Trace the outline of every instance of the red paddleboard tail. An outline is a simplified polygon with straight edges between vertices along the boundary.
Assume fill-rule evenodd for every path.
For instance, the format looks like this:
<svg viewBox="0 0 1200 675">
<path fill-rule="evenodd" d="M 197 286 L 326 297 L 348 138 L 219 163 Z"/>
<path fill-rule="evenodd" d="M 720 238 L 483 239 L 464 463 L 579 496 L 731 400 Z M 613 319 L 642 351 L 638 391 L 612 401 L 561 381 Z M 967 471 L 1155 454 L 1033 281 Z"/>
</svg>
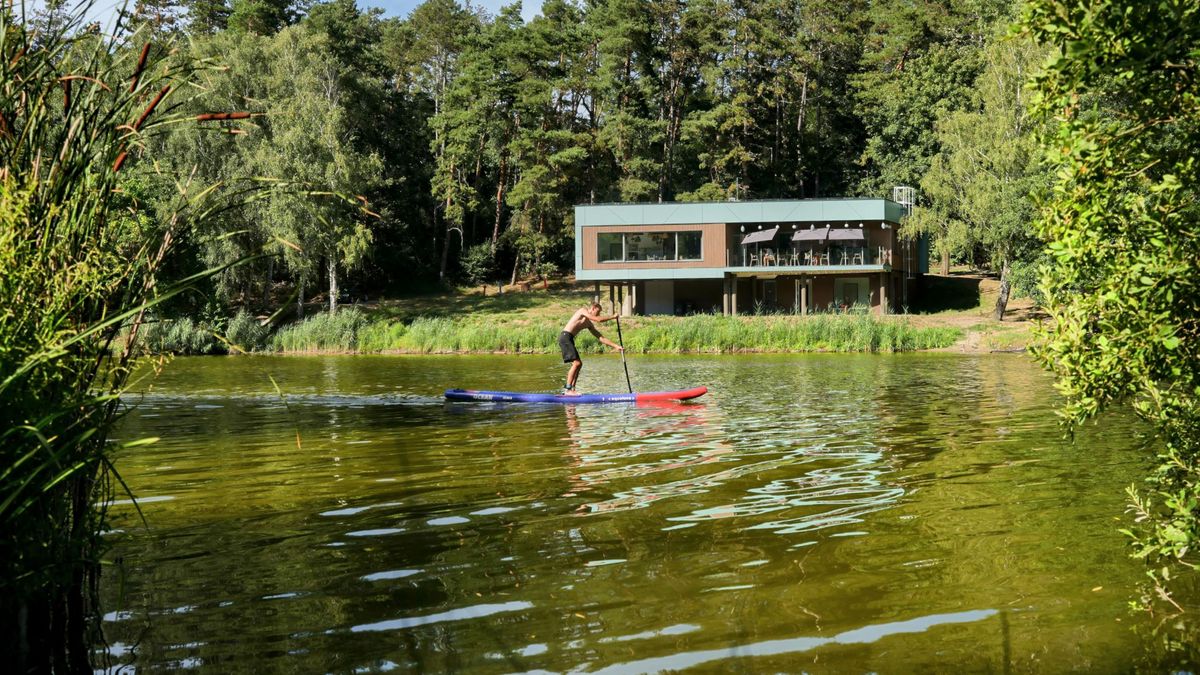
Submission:
<svg viewBox="0 0 1200 675">
<path fill-rule="evenodd" d="M 640 393 L 635 394 L 637 402 L 645 402 L 683 400 L 693 399 L 701 396 L 707 393 L 707 387 L 702 386 L 686 390 L 666 392 Z"/>
</svg>

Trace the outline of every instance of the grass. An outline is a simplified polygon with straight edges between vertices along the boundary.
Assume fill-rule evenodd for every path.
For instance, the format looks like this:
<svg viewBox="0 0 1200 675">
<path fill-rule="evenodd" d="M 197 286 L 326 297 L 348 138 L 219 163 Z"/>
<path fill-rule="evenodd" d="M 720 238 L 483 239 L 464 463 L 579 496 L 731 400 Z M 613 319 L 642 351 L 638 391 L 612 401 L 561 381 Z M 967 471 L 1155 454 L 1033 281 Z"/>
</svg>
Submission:
<svg viewBox="0 0 1200 675">
<path fill-rule="evenodd" d="M 805 317 L 787 316 L 733 317 L 699 315 L 684 317 L 630 317 L 623 322 L 624 346 L 633 353 L 817 352 L 893 352 L 948 347 L 963 335 L 957 328 L 931 326 L 918 328 L 902 317 L 819 314 Z M 407 323 L 372 317 L 352 308 L 330 318 L 324 314 L 286 327 L 271 342 L 275 351 L 295 353 L 316 352 L 386 352 L 419 354 L 442 353 L 557 353 L 557 338 L 567 313 L 561 310 L 554 316 L 482 316 L 478 315 L 419 317 Z M 607 349 L 584 333 L 577 343 L 582 353 L 593 353 Z M 601 329 L 611 338 L 615 337 L 615 325 L 604 324 Z"/>
</svg>

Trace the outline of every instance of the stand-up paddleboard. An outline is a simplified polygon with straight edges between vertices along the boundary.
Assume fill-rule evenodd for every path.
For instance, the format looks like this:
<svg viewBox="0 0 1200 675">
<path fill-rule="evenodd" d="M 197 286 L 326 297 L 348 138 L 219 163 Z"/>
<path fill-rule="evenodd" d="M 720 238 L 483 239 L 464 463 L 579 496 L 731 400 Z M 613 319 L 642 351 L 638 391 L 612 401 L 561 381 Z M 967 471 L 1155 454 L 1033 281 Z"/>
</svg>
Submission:
<svg viewBox="0 0 1200 675">
<path fill-rule="evenodd" d="M 703 395 L 708 391 L 704 386 L 685 390 L 661 392 L 621 394 L 597 394 L 565 395 L 453 389 L 447 390 L 444 395 L 446 399 L 454 401 L 549 403 L 578 404 L 591 403 L 642 403 L 658 401 L 675 401 L 692 399 Z"/>
</svg>

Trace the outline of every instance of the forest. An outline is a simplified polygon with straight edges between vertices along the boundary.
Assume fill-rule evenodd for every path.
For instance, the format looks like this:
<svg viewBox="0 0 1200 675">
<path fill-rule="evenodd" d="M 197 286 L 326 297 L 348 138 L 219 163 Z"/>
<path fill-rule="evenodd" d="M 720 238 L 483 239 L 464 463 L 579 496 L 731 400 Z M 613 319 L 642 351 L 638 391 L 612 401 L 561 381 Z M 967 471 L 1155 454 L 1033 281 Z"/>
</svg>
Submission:
<svg viewBox="0 0 1200 675">
<path fill-rule="evenodd" d="M 599 202 L 890 196 L 893 185 L 917 186 L 922 202 L 909 233 L 928 232 L 944 273 L 953 262 L 984 269 L 1032 293 L 1040 248 L 1032 231 L 1031 192 L 1046 184 L 1022 87 L 1047 50 L 1010 30 L 1018 5 L 1008 0 L 753 2 L 734 0 L 659 0 L 547 1 L 527 23 L 517 2 L 492 15 L 456 0 L 428 0 L 400 19 L 343 0 L 301 5 L 279 0 L 142 0 L 123 20 L 148 27 L 152 49 L 175 50 L 178 58 L 218 64 L 174 108 L 201 114 L 216 110 L 241 111 L 202 125 L 180 125 L 155 139 L 121 180 L 128 199 L 153 209 L 177 189 L 165 176 L 182 171 L 200 185 L 268 177 L 303 185 L 309 192 L 355 195 L 367 208 L 332 200 L 296 199 L 285 191 L 229 210 L 192 235 L 179 275 L 264 253 L 217 276 L 211 292 L 175 303 L 173 312 L 194 317 L 230 316 L 235 308 L 262 313 L 293 297 L 299 313 L 316 299 L 335 312 L 338 302 L 398 295 L 444 285 L 541 277 L 573 269 L 572 205 Z M 51 32 L 68 10 L 60 3 L 39 14 L 34 23 Z"/>
</svg>

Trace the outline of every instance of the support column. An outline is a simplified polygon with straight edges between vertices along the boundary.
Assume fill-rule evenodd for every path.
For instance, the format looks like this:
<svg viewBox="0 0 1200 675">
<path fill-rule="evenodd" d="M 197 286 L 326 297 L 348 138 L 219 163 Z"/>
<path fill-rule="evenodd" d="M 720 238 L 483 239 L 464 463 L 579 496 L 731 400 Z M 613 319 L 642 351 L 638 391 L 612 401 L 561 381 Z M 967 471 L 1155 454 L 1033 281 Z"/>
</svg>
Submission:
<svg viewBox="0 0 1200 675">
<path fill-rule="evenodd" d="M 739 280 L 737 276 L 733 276 L 731 279 L 732 288 L 731 297 L 731 316 L 738 316 L 738 284 Z"/>
<path fill-rule="evenodd" d="M 599 302 L 601 295 L 601 284 L 597 281 L 594 285 L 594 299 Z"/>
<path fill-rule="evenodd" d="M 880 300 L 881 314 L 886 315 L 890 313 L 888 288 L 890 280 L 889 277 L 890 277 L 889 273 L 885 272 L 880 274 Z"/>
<path fill-rule="evenodd" d="M 616 305 L 616 289 L 615 284 L 609 283 L 609 309 L 615 313 Z"/>
<path fill-rule="evenodd" d="M 802 300 L 802 313 L 806 315 L 810 313 L 813 305 L 812 283 L 813 283 L 812 277 L 805 277 Z"/>
<path fill-rule="evenodd" d="M 633 287 L 631 283 L 621 285 L 618 291 L 618 303 L 620 306 L 620 315 L 624 317 L 632 316 Z"/>
<path fill-rule="evenodd" d="M 730 304 L 731 300 L 730 295 L 730 277 L 727 273 L 723 278 L 723 294 L 722 314 L 726 316 L 730 315 Z"/>
<path fill-rule="evenodd" d="M 794 277 L 793 280 L 794 295 L 793 310 L 793 314 L 797 314 L 801 313 L 801 290 L 802 278 L 798 277 Z"/>
</svg>

